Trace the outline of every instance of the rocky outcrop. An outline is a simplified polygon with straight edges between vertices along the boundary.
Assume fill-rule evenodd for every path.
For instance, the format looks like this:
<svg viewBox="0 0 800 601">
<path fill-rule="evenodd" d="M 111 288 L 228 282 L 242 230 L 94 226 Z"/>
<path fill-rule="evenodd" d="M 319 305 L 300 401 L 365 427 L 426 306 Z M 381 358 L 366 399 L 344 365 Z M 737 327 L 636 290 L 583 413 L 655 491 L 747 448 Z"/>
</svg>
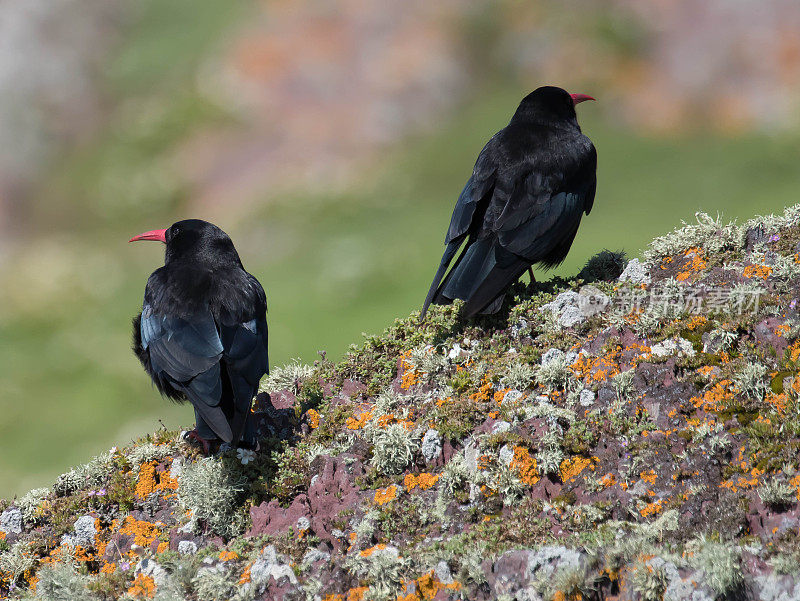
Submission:
<svg viewBox="0 0 800 601">
<path fill-rule="evenodd" d="M 608 272 L 586 266 L 596 281 L 558 280 L 514 289 L 500 315 L 464 322 L 455 307 L 436 307 L 423 325 L 412 314 L 340 361 L 285 366 L 266 379 L 254 406 L 263 436 L 262 449 L 202 459 L 173 432 L 156 432 L 124 449 L 115 449 L 59 477 L 52 489 L 39 489 L 0 505 L 0 591 L 10 597 L 210 599 L 404 599 L 613 599 L 637 600 L 796 599 L 800 593 L 800 320 L 796 299 L 800 275 L 800 206 L 780 216 L 759 218 L 738 227 L 704 217 L 654 241 L 642 258 Z"/>
</svg>

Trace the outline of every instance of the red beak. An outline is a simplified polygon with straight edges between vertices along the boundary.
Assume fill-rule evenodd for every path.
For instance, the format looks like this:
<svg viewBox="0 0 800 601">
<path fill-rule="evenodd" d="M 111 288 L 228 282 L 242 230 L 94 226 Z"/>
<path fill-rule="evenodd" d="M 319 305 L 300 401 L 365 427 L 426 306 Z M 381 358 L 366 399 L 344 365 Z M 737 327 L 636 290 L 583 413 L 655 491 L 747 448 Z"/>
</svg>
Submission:
<svg viewBox="0 0 800 601">
<path fill-rule="evenodd" d="M 159 229 L 145 232 L 135 236 L 128 241 L 130 242 L 144 240 L 158 241 L 166 243 L 166 229 Z"/>
<path fill-rule="evenodd" d="M 570 94 L 574 105 L 589 100 L 595 101 L 596 99 L 588 95 L 582 94 Z"/>
</svg>

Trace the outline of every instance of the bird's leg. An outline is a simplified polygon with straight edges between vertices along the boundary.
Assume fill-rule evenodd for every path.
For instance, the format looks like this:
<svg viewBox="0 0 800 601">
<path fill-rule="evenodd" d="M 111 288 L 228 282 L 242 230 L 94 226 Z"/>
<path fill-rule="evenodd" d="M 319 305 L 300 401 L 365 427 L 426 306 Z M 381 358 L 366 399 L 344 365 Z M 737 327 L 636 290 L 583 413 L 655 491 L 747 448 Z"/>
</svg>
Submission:
<svg viewBox="0 0 800 601">
<path fill-rule="evenodd" d="M 208 456 L 210 453 L 211 441 L 200 436 L 196 427 L 193 431 L 188 432 L 184 435 L 184 439 L 187 441 L 201 446 L 204 455 Z"/>
<path fill-rule="evenodd" d="M 530 277 L 530 284 L 532 284 L 536 283 L 536 282 L 533 271 L 532 272 L 532 267 L 528 267 L 528 270 L 527 270 Z"/>
</svg>

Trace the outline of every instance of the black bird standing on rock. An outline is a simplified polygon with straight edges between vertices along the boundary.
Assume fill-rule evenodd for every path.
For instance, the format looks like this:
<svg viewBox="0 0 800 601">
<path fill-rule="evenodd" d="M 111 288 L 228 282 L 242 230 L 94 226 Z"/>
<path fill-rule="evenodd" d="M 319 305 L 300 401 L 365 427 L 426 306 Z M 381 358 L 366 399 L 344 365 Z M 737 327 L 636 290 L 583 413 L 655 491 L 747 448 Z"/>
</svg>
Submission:
<svg viewBox="0 0 800 601">
<path fill-rule="evenodd" d="M 464 299 L 463 313 L 467 318 L 479 313 L 495 313 L 500 309 L 507 288 L 536 263 L 548 268 L 556 266 L 565 258 L 575 237 L 583 213 L 588 214 L 592 207 L 596 186 L 596 151 L 590 140 L 581 133 L 574 106 L 593 97 L 582 94 L 570 94 L 561 88 L 546 86 L 537 89 L 523 99 L 508 125 L 492 137 L 479 154 L 472 174 L 457 201 L 446 237 L 446 248 L 421 312 L 423 320 L 430 303 L 447 304 L 456 299 Z M 442 279 L 451 261 L 463 243 L 464 247 L 449 273 Z"/>
<path fill-rule="evenodd" d="M 201 220 L 191 219 L 177 222 L 167 229 L 150 231 L 133 237 L 130 241 L 145 240 L 160 241 L 166 243 L 165 264 L 151 274 L 146 285 L 142 311 L 133 321 L 134 351 L 162 395 L 179 402 L 189 400 L 195 408 L 196 428 L 186 436 L 201 445 L 206 455 L 215 444 L 256 448 L 258 444 L 248 426 L 251 403 L 263 375 L 268 372 L 268 339 L 265 292 L 259 282 L 243 268 L 238 254 L 229 236 L 215 225 Z"/>
</svg>

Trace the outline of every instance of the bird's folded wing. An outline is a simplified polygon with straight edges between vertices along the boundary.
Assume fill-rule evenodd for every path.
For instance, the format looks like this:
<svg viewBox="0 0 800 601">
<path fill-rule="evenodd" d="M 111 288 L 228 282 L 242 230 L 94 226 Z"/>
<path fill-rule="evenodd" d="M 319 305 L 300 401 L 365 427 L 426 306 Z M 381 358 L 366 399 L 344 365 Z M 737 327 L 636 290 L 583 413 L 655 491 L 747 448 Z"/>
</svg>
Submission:
<svg viewBox="0 0 800 601">
<path fill-rule="evenodd" d="M 463 236 L 470 230 L 477 206 L 494 185 L 494 170 L 483 173 L 475 171 L 466 183 L 455 205 L 446 237 L 445 242 L 447 244 Z"/>
<path fill-rule="evenodd" d="M 266 319 L 263 315 L 244 322 L 232 321 L 225 316 L 221 319 L 220 334 L 224 349 L 223 369 L 227 371 L 233 397 L 234 411 L 229 422 L 234 440 L 239 440 L 245 430 L 252 399 L 257 392 L 259 381 L 268 370 L 267 333 Z"/>
<path fill-rule="evenodd" d="M 257 387 L 262 376 L 267 372 L 268 362 L 268 357 L 266 340 L 267 328 L 266 320 L 262 317 L 253 319 L 243 323 L 226 324 L 224 320 L 220 327 L 220 335 L 224 349 L 223 354 L 231 375 L 241 376 L 251 387 Z"/>
<path fill-rule="evenodd" d="M 572 224 L 580 220 L 582 214 L 594 198 L 594 186 L 592 182 L 582 185 L 565 185 L 554 189 L 535 174 L 529 174 L 525 179 L 517 184 L 494 224 L 494 228 L 501 246 L 514 254 L 532 261 L 536 261 L 556 247 L 574 228 Z"/>
<path fill-rule="evenodd" d="M 142 339 L 142 347 L 149 351 L 153 372 L 162 373 L 192 393 L 189 397 L 195 397 L 210 405 L 218 404 L 221 397 L 221 387 L 219 375 L 219 361 L 224 349 L 213 318 L 210 312 L 184 317 L 177 317 L 162 315 L 154 312 L 149 304 L 145 303 L 143 308 L 140 328 Z"/>
</svg>

